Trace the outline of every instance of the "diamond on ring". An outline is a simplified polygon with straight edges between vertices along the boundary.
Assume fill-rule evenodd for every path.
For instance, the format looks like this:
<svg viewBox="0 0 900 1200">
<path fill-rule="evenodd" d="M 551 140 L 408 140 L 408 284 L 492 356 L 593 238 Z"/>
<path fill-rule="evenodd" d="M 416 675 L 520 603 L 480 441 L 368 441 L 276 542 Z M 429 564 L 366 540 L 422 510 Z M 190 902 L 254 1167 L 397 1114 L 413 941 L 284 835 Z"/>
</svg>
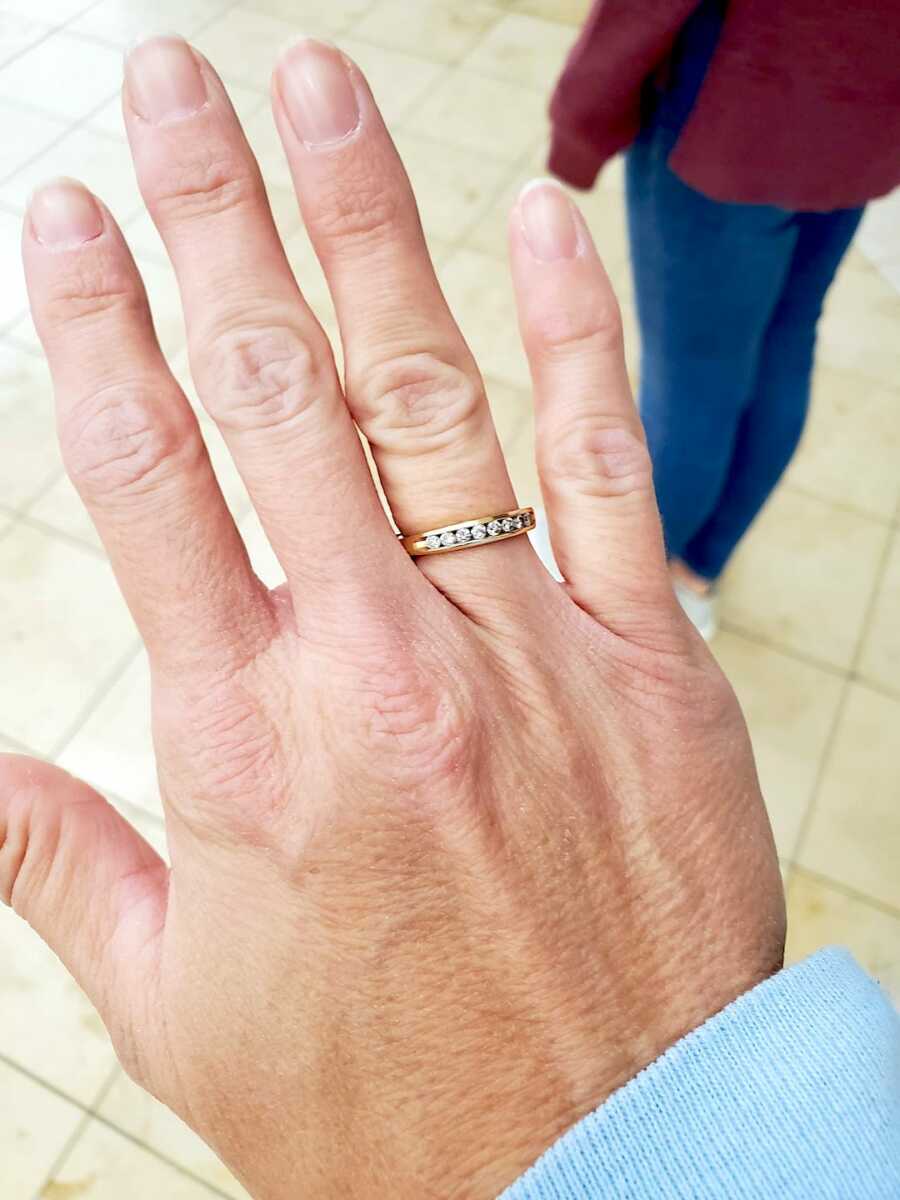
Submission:
<svg viewBox="0 0 900 1200">
<path fill-rule="evenodd" d="M 459 524 L 451 524 L 413 534 L 398 534 L 404 548 L 413 556 L 462 549 L 469 546 L 513 536 L 529 528 L 533 528 L 535 523 L 532 508 L 514 510 L 480 518 L 471 518 Z"/>
</svg>

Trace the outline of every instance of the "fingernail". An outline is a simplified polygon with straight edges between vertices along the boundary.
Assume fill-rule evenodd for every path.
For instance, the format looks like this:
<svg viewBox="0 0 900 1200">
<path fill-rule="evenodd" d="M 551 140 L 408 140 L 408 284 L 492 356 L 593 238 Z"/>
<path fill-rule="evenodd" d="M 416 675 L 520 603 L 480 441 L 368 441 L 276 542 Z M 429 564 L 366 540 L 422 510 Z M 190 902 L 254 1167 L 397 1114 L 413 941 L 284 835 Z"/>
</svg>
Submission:
<svg viewBox="0 0 900 1200">
<path fill-rule="evenodd" d="M 42 186 L 31 197 L 28 210 L 32 229 L 37 239 L 41 244 L 58 249 L 73 248 L 97 237 L 103 232 L 103 218 L 93 195 L 78 181 L 61 177 Z"/>
<path fill-rule="evenodd" d="M 188 43 L 175 34 L 152 37 L 134 47 L 126 57 L 126 86 L 131 107 L 144 119 L 154 124 L 163 124 L 179 120 L 196 113 L 203 107 L 207 99 L 205 84 L 198 63 Z"/>
<path fill-rule="evenodd" d="M 311 39 L 304 39 L 288 49 L 283 55 L 278 68 L 278 85 L 287 114 L 298 138 L 311 148 L 327 146 L 348 137 L 360 124 L 360 113 L 356 95 L 344 58 L 336 47 Z"/>
<path fill-rule="evenodd" d="M 534 257 L 547 262 L 575 257 L 578 243 L 578 235 L 574 215 L 573 205 L 561 187 L 549 180 L 535 180 L 524 188 L 519 198 L 519 207 L 525 238 Z"/>
</svg>

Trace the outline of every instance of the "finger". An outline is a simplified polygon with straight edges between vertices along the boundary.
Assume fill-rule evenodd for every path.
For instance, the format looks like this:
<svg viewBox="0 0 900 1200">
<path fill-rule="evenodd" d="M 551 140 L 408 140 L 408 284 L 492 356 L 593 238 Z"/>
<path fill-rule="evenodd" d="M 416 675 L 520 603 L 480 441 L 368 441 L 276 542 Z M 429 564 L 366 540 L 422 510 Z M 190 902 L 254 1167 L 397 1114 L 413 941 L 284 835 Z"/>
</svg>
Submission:
<svg viewBox="0 0 900 1200">
<path fill-rule="evenodd" d="M 521 192 L 510 219 L 511 258 L 521 330 L 535 388 L 537 458 L 555 556 L 573 598 L 607 627 L 625 637 L 665 628 L 675 604 L 667 571 L 661 529 L 653 490 L 651 464 L 626 373 L 620 315 L 611 287 L 581 215 L 560 187 L 549 181 L 536 181 Z"/>
<path fill-rule="evenodd" d="M 288 50 L 277 66 L 273 84 L 273 107 L 308 231 L 332 292 L 344 350 L 346 395 L 351 411 L 371 444 L 380 477 L 398 526 L 407 533 L 513 507 L 515 499 L 476 365 L 450 313 L 435 277 L 408 179 L 361 72 L 334 47 L 306 39 Z M 497 571 L 496 552 L 426 560 L 425 568 L 455 582 L 471 569 Z M 524 541 L 504 547 L 513 560 L 528 550 Z"/>
<path fill-rule="evenodd" d="M 124 107 L 126 124 L 141 190 L 174 265 L 184 305 L 192 370 L 203 403 L 220 426 L 296 597 L 316 589 L 320 597 L 351 587 L 369 591 L 380 580 L 386 559 L 403 560 L 376 496 L 357 435 L 342 396 L 327 339 L 298 290 L 273 222 L 259 171 L 223 87 L 208 63 L 179 38 L 163 37 L 139 45 L 127 59 Z"/>
<path fill-rule="evenodd" d="M 240 536 L 222 498 L 193 412 L 168 369 L 155 338 L 146 295 L 132 257 L 110 214 L 76 181 L 60 181 L 39 191 L 32 200 L 23 235 L 23 255 L 34 318 L 49 360 L 56 393 L 60 439 L 67 468 L 101 534 L 122 589 L 154 662 L 178 669 L 189 660 L 205 661 L 214 646 L 217 670 L 228 665 L 228 656 L 247 656 L 249 639 L 260 631 L 263 590 L 251 570 Z"/>
<path fill-rule="evenodd" d="M 67 967 L 100 1012 L 121 1056 L 129 1060 L 134 1031 L 144 1026 L 154 1011 L 152 998 L 160 938 L 165 919 L 168 869 L 138 833 L 93 790 L 54 766 L 21 756 L 0 755 L 0 899 L 27 920 Z"/>
</svg>

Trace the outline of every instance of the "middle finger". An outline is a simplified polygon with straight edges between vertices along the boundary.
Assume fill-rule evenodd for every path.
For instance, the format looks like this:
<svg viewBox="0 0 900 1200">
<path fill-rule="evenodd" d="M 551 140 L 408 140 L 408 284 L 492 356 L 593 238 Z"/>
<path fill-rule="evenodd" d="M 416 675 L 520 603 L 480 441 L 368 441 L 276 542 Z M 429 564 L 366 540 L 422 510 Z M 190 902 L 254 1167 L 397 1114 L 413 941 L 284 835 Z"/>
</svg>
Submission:
<svg viewBox="0 0 900 1200">
<path fill-rule="evenodd" d="M 405 565 L 375 492 L 358 437 L 343 399 L 328 341 L 296 285 L 273 221 L 259 170 L 222 85 L 208 63 L 179 38 L 166 36 L 145 41 L 128 55 L 123 109 L 140 187 L 175 268 L 185 312 L 192 369 L 202 401 L 221 428 L 295 596 L 319 613 L 332 611 L 336 591 L 372 595 L 373 589 L 396 580 L 385 564 L 401 571 Z"/>
</svg>

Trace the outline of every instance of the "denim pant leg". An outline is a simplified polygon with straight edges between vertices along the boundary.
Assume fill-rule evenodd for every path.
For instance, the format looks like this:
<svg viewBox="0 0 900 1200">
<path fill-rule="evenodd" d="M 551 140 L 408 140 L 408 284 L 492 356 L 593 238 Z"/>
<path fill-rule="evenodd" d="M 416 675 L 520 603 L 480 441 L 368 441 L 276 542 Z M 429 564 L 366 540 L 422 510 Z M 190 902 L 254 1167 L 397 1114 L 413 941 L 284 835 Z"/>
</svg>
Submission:
<svg viewBox="0 0 900 1200">
<path fill-rule="evenodd" d="M 637 312 L 641 335 L 640 406 L 654 467 L 654 477 L 669 554 L 680 557 L 714 513 L 728 482 L 743 414 L 755 393 L 766 334 L 787 278 L 798 236 L 791 214 L 775 208 L 718 203 L 682 183 L 666 164 L 677 133 L 655 123 L 644 130 L 629 152 L 626 170 L 628 215 Z"/>
<path fill-rule="evenodd" d="M 777 483 L 795 451 L 802 431 L 808 406 L 817 325 L 825 294 L 858 226 L 863 209 L 856 209 L 822 213 L 797 213 L 794 220 L 799 232 L 788 276 L 767 329 L 759 360 L 756 384 L 742 418 L 727 481 L 712 516 L 681 552 L 681 556 L 696 572 L 708 578 L 716 577 Z"/>
</svg>

